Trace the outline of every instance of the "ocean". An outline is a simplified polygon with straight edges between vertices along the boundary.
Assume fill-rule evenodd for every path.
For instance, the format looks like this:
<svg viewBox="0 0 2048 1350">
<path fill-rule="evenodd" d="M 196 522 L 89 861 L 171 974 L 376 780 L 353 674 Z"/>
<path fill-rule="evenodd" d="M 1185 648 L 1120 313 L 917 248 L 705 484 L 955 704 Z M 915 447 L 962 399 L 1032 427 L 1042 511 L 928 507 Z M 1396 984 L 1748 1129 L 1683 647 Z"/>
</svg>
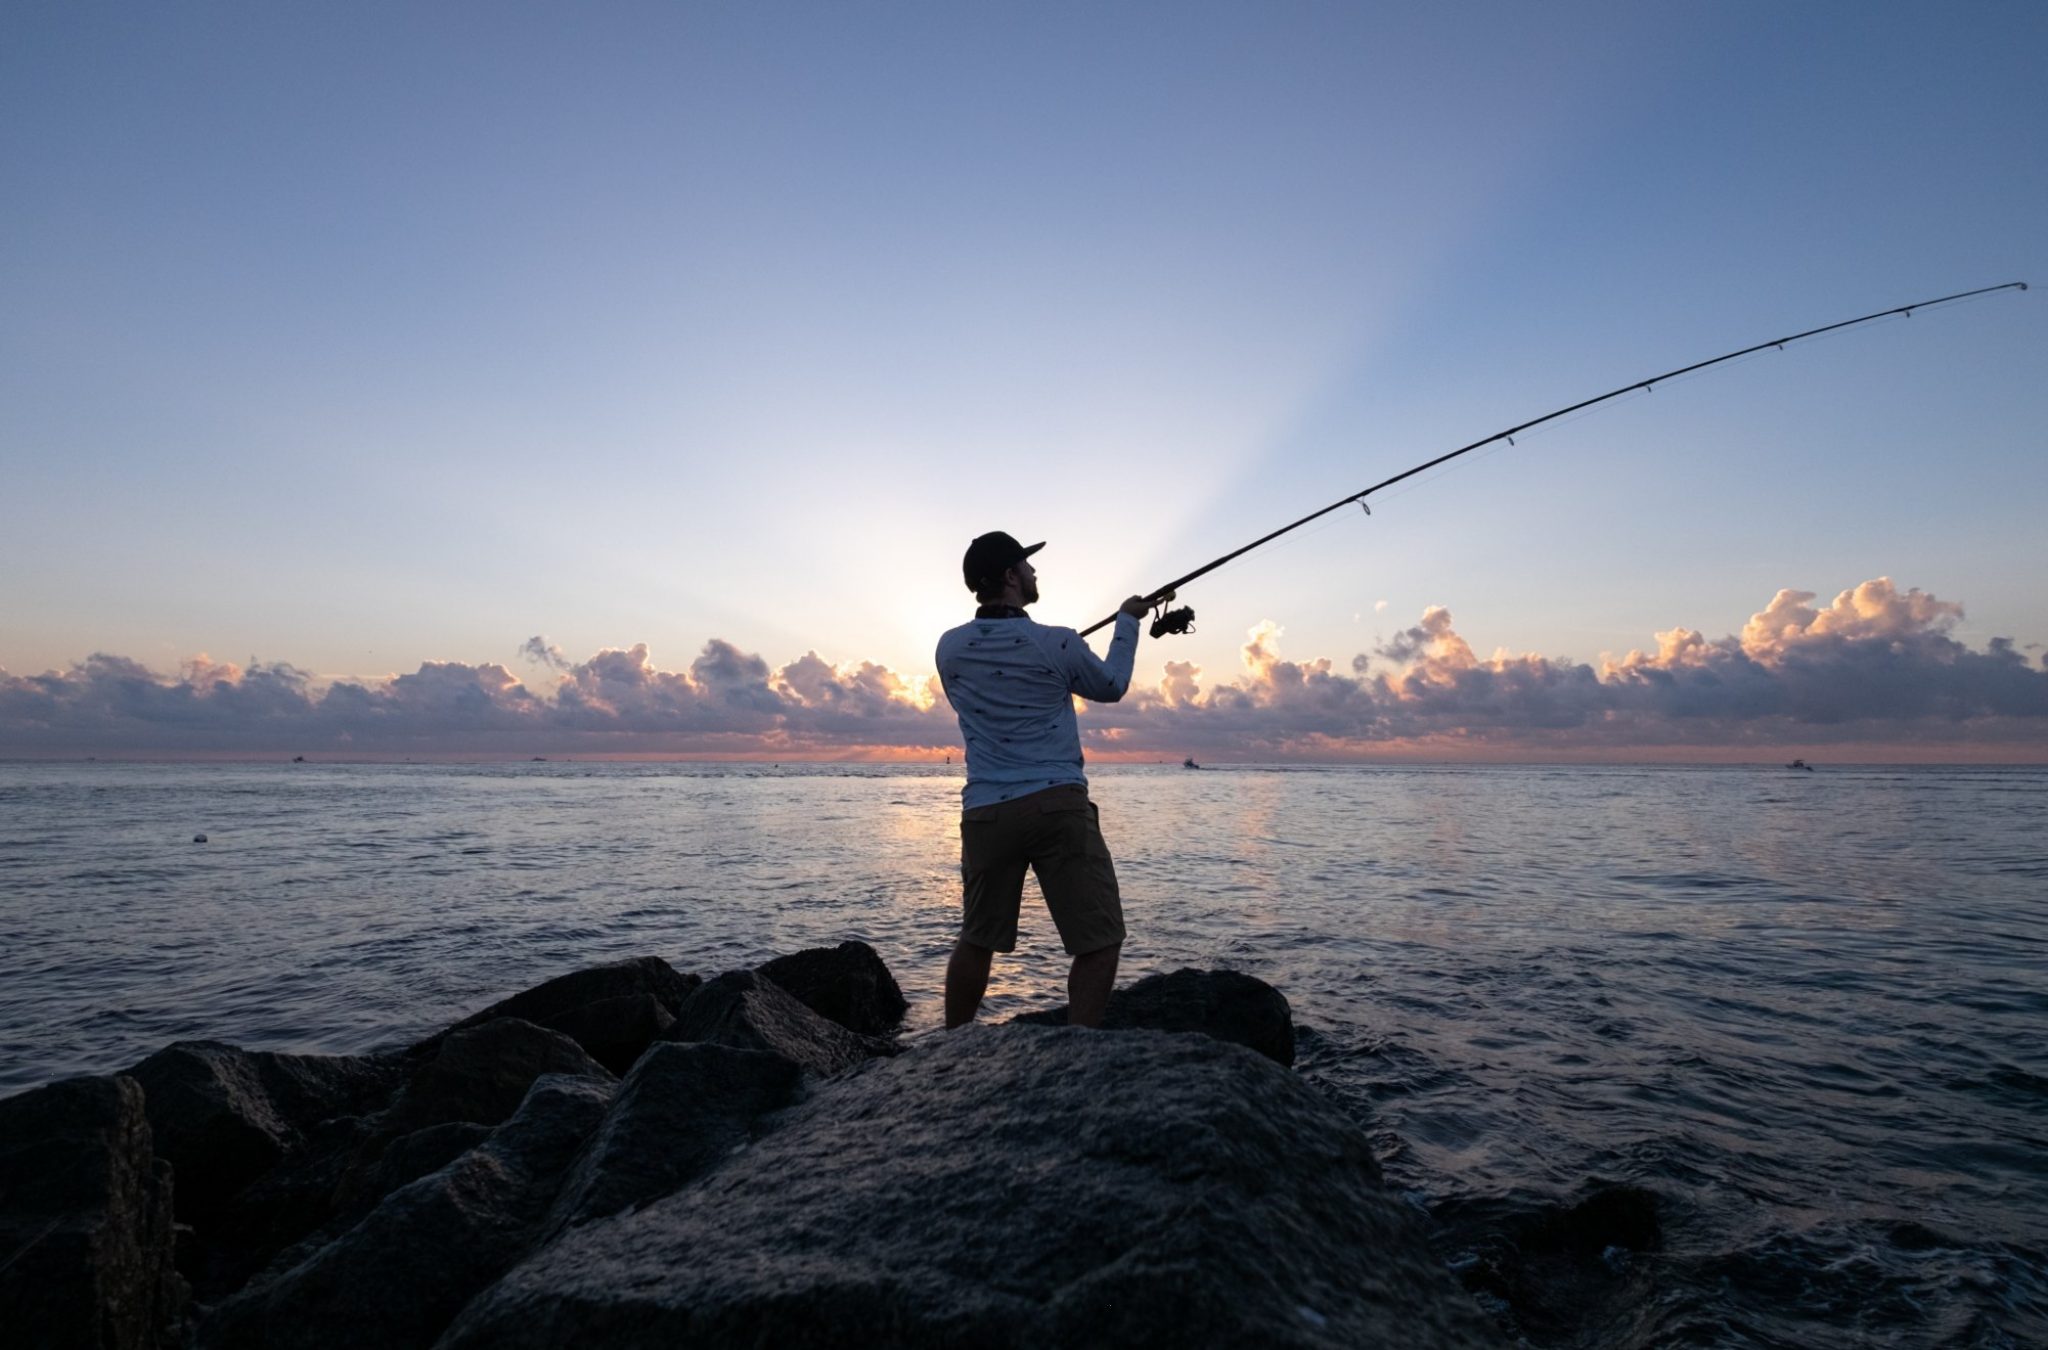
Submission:
<svg viewBox="0 0 2048 1350">
<path fill-rule="evenodd" d="M 1099 766 L 1090 776 L 1126 895 L 1124 978 L 1191 965 L 1246 970 L 1287 995 L 1299 1026 L 1301 1070 L 1369 1128 L 1391 1185 L 1434 1220 L 1438 1250 L 1511 1333 L 1536 1346 L 2043 1346 L 2048 1335 L 2048 768 L 1822 767 L 1810 774 L 1772 767 Z M 910 1036 L 933 1035 L 957 912 L 957 767 L 534 763 L 474 765 L 0 764 L 0 1095 L 72 1074 L 114 1072 L 176 1038 L 209 1037 L 256 1048 L 339 1053 L 399 1045 L 546 976 L 620 956 L 651 954 L 703 975 L 855 936 L 878 948 L 911 999 Z M 997 963 L 986 1018 L 1063 1001 L 1065 958 L 1029 889 L 1020 952 Z"/>
</svg>

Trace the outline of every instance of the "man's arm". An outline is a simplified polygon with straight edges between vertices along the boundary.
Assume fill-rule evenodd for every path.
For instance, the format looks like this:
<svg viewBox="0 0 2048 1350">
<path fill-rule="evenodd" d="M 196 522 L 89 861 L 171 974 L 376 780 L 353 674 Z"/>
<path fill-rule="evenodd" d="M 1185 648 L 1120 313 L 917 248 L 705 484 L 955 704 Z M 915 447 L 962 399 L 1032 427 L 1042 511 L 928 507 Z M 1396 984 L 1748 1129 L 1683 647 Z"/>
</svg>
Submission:
<svg viewBox="0 0 2048 1350">
<path fill-rule="evenodd" d="M 1092 701 L 1117 702 L 1127 692 L 1132 675 L 1139 632 L 1139 619 L 1147 610 L 1142 596 L 1132 596 L 1123 603 L 1115 622 L 1114 634 L 1106 658 L 1098 658 L 1079 636 L 1066 639 L 1062 648 L 1070 690 Z"/>
</svg>

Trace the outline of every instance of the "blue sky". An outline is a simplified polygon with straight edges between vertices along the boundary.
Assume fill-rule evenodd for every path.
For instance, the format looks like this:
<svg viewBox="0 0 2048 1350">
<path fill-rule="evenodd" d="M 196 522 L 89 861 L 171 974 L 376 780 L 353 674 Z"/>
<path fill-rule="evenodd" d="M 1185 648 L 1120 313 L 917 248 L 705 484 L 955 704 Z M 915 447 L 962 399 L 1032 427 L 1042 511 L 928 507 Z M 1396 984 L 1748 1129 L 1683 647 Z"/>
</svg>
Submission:
<svg viewBox="0 0 2048 1350">
<path fill-rule="evenodd" d="M 0 525 L 0 667 L 20 678 L 108 652 L 167 673 L 200 653 L 370 680 L 432 663 L 502 663 L 545 683 L 517 649 L 539 633 L 574 660 L 640 643 L 677 671 L 717 638 L 778 668 L 806 654 L 922 677 L 938 630 L 963 614 L 958 553 L 984 528 L 1043 538 L 1041 619 L 1075 625 L 1286 520 L 1498 427 L 1673 365 L 1872 309 L 2014 278 L 2048 283 L 2048 10 L 2036 4 L 1608 6 L 1057 5 L 21 6 L 0 19 Z M 1471 646 L 1592 662 L 1678 626 L 1733 635 L 1783 587 L 1831 595 L 1881 576 L 1964 607 L 1941 621 L 1964 646 L 2048 641 L 2040 578 L 2048 573 L 2048 312 L 2038 291 L 1885 323 L 1642 395 L 1303 532 L 1191 589 L 1199 633 L 1142 651 L 1141 681 L 1175 659 L 1228 675 L 1256 624 L 1278 623 L 1286 656 L 1345 667 L 1441 605 Z"/>
</svg>

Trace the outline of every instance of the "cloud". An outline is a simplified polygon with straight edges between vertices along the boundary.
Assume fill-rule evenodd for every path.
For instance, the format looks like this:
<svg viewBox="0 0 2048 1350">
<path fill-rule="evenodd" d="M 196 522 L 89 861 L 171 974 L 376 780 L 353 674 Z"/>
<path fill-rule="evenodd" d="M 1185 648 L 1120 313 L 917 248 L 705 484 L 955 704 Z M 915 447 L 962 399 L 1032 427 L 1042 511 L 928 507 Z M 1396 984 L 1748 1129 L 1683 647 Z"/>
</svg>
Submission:
<svg viewBox="0 0 2048 1350">
<path fill-rule="evenodd" d="M 1472 652 L 1452 630 L 1450 612 L 1442 606 L 1433 606 L 1426 609 L 1419 624 L 1401 632 L 1377 647 L 1378 654 L 1396 662 L 1406 662 L 1433 651 L 1440 662 L 1471 664 Z"/>
<path fill-rule="evenodd" d="M 562 649 L 548 642 L 540 635 L 535 635 L 522 644 L 519 650 L 521 655 L 538 664 L 557 670 L 567 670 L 572 667 L 572 663 Z"/>
<path fill-rule="evenodd" d="M 1781 660 L 1790 652 L 1830 639 L 1911 641 L 1930 635 L 1944 636 L 1963 615 L 1962 605 L 1938 600 L 1916 588 L 1900 594 L 1890 579 L 1880 577 L 1843 592 L 1824 611 L 1811 608 L 1814 593 L 1781 589 L 1766 609 L 1753 616 L 1743 630 L 1740 642 L 1745 653 L 1760 661 Z"/>
<path fill-rule="evenodd" d="M 128 658 L 97 654 L 65 671 L 21 678 L 0 670 L 0 754 L 177 753 L 517 754 L 538 753 L 817 756 L 951 750 L 959 739 L 950 712 L 929 690 L 870 662 L 837 669 L 812 653 L 779 671 L 727 642 L 713 639 L 684 672 L 659 668 L 646 645 L 604 650 L 580 663 L 547 660 L 553 681 L 530 687 L 503 665 L 429 661 L 412 672 L 377 680 L 319 681 L 289 665 L 252 662 L 245 669 L 197 657 L 174 676 L 160 676 Z"/>
<path fill-rule="evenodd" d="M 1228 677 L 1210 680 L 1196 663 L 1169 659 L 1120 704 L 1087 708 L 1083 739 L 1096 757 L 1280 759 L 1421 755 L 1431 757 L 1759 757 L 1787 747 L 1863 747 L 1861 753 L 2048 759 L 2048 657 L 2034 663 L 2007 637 L 1973 648 L 1955 638 L 1963 606 L 1879 577 L 1842 592 L 1822 607 L 1812 592 L 1783 589 L 1734 634 L 1714 639 L 1684 626 L 1655 634 L 1653 646 L 1593 665 L 1500 651 L 1481 659 L 1442 605 L 1341 668 L 1329 658 L 1288 659 L 1277 622 L 1253 626 Z M 412 672 L 378 679 L 322 681 L 285 662 L 221 663 L 201 654 L 166 676 L 124 657 L 96 653 L 65 671 L 18 677 L 0 669 L 0 754 L 621 754 L 782 758 L 957 754 L 958 728 L 933 677 L 906 675 L 870 661 L 835 664 L 813 650 L 779 668 L 723 639 L 710 639 L 684 669 L 663 669 L 645 644 L 601 651 L 578 663 L 538 636 L 519 651 L 544 669 L 529 683 L 498 663 L 425 662 Z"/>
<path fill-rule="evenodd" d="M 1098 719 L 1098 730 L 1118 751 L 1226 751 L 1251 759 L 1366 754 L 1389 746 L 1464 755 L 1580 754 L 1757 748 L 1781 745 L 1949 746 L 1959 754 L 2030 747 L 2036 759 L 2048 752 L 2048 667 L 2036 671 L 2005 637 L 1974 651 L 1951 636 L 1963 606 L 1877 578 L 1843 592 L 1822 609 L 1811 592 L 1783 590 L 1735 636 L 1713 640 L 1684 627 L 1657 634 L 1657 647 L 1594 666 L 1502 651 L 1481 660 L 1440 605 L 1376 648 L 1390 668 L 1377 673 L 1367 657 L 1353 658 L 1350 675 L 1335 674 L 1327 660 L 1291 663 L 1279 653 L 1280 629 L 1267 622 L 1249 632 L 1238 677 L 1197 694 L 1200 672 L 1182 667 L 1157 690 L 1142 690 Z"/>
</svg>

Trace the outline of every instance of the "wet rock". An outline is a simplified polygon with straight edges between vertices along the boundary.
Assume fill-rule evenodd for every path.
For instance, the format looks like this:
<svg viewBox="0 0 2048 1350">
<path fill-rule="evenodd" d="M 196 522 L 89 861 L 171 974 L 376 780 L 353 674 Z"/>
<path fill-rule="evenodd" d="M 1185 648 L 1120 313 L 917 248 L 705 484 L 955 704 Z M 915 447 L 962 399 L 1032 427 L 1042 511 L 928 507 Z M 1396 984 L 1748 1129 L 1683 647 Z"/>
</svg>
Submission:
<svg viewBox="0 0 2048 1350">
<path fill-rule="evenodd" d="M 790 1103 L 798 1089 L 801 1074 L 795 1064 L 779 1055 L 702 1043 L 653 1046 L 622 1082 L 614 1105 L 561 1190 L 549 1230 L 641 1205 L 669 1194 L 749 1142 L 753 1121 Z"/>
<path fill-rule="evenodd" d="M 1596 1184 L 1584 1198 L 1567 1207 L 1543 1211 L 1521 1224 L 1517 1246 L 1526 1252 L 1556 1252 L 1595 1256 L 1613 1248 L 1629 1251 L 1655 1251 L 1661 1247 L 1662 1237 L 1656 1194 L 1643 1188 L 1624 1184 Z"/>
<path fill-rule="evenodd" d="M 773 959 L 756 969 L 817 1014 L 858 1033 L 882 1037 L 898 1029 L 909 1006 L 894 978 L 875 949 L 865 942 L 848 940 L 835 947 L 813 948 Z"/>
<path fill-rule="evenodd" d="M 497 1003 L 416 1044 L 409 1053 L 416 1055 L 433 1050 L 446 1035 L 510 1016 L 543 1026 L 589 1004 L 622 997 L 651 995 L 673 1016 L 702 981 L 698 976 L 681 974 L 660 958 L 648 956 L 586 968 L 554 978 Z"/>
<path fill-rule="evenodd" d="M 169 1046 L 126 1071 L 142 1088 L 157 1155 L 171 1162 L 177 1179 L 178 1219 L 203 1228 L 216 1221 L 233 1195 L 280 1161 L 318 1122 L 380 1106 L 403 1080 L 408 1067 L 397 1059 L 369 1056 L 307 1056 L 245 1050 L 215 1041 L 186 1041 Z"/>
<path fill-rule="evenodd" d="M 1499 1342 L 1427 1247 L 1405 1205 L 1380 1189 L 1366 1136 L 1311 1088 L 1254 1053 L 1211 1040 L 1004 1025 L 963 1030 L 820 1084 L 764 1137 L 682 1190 L 641 1209 L 571 1229 L 469 1304 L 441 1342 L 447 1350 L 599 1343 L 618 1350 L 647 1346 L 1175 1346 L 1198 1344 L 1434 1348 Z"/>
<path fill-rule="evenodd" d="M 706 1042 L 780 1055 L 807 1071 L 824 1077 L 839 1072 L 872 1057 L 895 1054 L 898 1047 L 892 1042 L 856 1033 L 815 1013 L 764 976 L 752 971 L 733 971 L 703 984 L 678 1013 L 676 1025 L 663 1034 L 669 1040 Z"/>
<path fill-rule="evenodd" d="M 83 1077 L 65 1080 L 0 1100 L 0 1324 L 10 1345 L 92 1349 L 171 1346 L 180 1338 L 187 1289 L 175 1271 L 171 1171 L 154 1153 L 141 1087 L 128 1077 Z"/>
<path fill-rule="evenodd" d="M 379 1152 L 395 1138 L 454 1120 L 495 1126 L 508 1118 L 521 1105 L 534 1081 L 545 1073 L 612 1081 L 614 1076 L 567 1036 L 509 1015 L 453 1031 L 436 1045 L 431 1057 L 417 1067 L 387 1112 L 377 1120 L 371 1149 Z"/>
<path fill-rule="evenodd" d="M 1886 1229 L 1886 1235 L 1892 1244 L 1901 1250 L 1912 1252 L 1923 1252 L 1956 1248 L 1965 1244 L 1960 1239 L 1935 1228 L 1910 1220 L 1892 1222 Z"/>
<path fill-rule="evenodd" d="M 1188 968 L 1173 972 L 1149 975 L 1112 993 L 1103 1021 L 1104 1030 L 1135 1029 L 1174 1032 L 1196 1032 L 1248 1047 L 1284 1066 L 1292 1066 L 1295 1057 L 1294 1034 L 1290 1005 L 1278 990 L 1253 976 L 1226 970 L 1201 971 Z M 1068 1011 L 1063 1007 L 1020 1014 L 1012 1021 L 1030 1024 L 1066 1025 Z"/>
<path fill-rule="evenodd" d="M 1655 1298 L 1656 1275 L 1646 1257 L 1663 1246 L 1656 1194 L 1633 1185 L 1595 1182 L 1575 1203 L 1537 1208 L 1503 1208 L 1498 1200 L 1446 1211 L 1443 1217 L 1456 1229 L 1476 1232 L 1472 1257 L 1462 1265 L 1461 1278 L 1470 1290 L 1494 1300 L 1520 1334 L 1547 1341 L 1574 1335 L 1588 1326 L 1617 1324 Z"/>
<path fill-rule="evenodd" d="M 648 1047 L 676 1022 L 673 1014 L 651 993 L 617 996 L 585 1004 L 548 1019 L 543 1025 L 573 1038 L 588 1054 L 615 1075 L 624 1076 Z"/>
<path fill-rule="evenodd" d="M 200 1325 L 195 1344 L 205 1350 L 239 1347 L 428 1347 L 466 1302 L 525 1251 L 548 1210 L 566 1168 L 602 1117 L 616 1088 L 610 1081 L 547 1074 L 536 1080 L 519 1109 L 481 1144 L 442 1168 L 391 1193 L 355 1227 L 217 1307 Z"/>
</svg>

